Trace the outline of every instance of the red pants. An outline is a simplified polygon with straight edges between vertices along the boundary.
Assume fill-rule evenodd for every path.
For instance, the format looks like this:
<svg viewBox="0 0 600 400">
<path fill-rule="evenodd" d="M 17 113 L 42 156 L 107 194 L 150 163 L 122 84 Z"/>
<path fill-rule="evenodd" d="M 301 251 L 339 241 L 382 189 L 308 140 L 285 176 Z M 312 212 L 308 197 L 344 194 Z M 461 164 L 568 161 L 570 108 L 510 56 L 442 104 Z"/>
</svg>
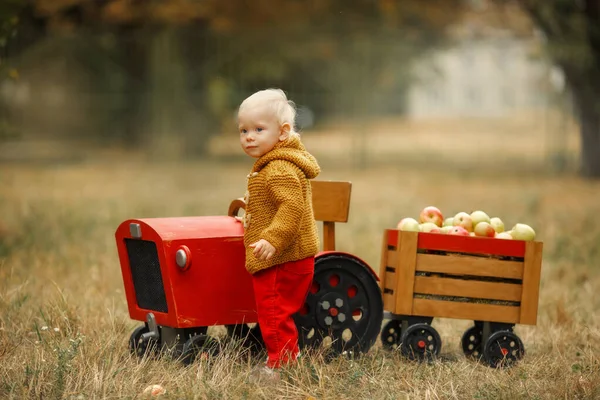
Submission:
<svg viewBox="0 0 600 400">
<path fill-rule="evenodd" d="M 302 308 L 312 282 L 314 273 L 314 256 L 301 260 L 284 263 L 258 272 L 252 275 L 253 284 L 258 316 L 258 322 L 268 355 L 267 366 L 271 368 L 277 368 L 284 364 L 294 361 L 299 353 L 298 344 L 298 332 L 292 316 Z"/>
</svg>

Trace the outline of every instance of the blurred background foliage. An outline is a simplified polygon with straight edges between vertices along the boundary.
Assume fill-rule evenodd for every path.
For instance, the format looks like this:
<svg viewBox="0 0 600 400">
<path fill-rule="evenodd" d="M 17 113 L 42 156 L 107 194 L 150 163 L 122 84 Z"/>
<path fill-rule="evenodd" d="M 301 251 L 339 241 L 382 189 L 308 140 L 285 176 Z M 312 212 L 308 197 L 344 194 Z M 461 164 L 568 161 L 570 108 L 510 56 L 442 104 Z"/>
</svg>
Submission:
<svg viewBox="0 0 600 400">
<path fill-rule="evenodd" d="M 600 177 L 600 121 L 597 116 L 599 51 L 597 1 L 475 0 L 367 0 L 354 1 L 332 0 L 245 1 L 139 0 L 7 0 L 2 3 L 0 86 L 1 138 L 60 139 L 74 143 L 92 143 L 97 147 L 119 147 L 143 149 L 155 159 L 208 156 L 212 137 L 235 132 L 234 115 L 238 103 L 252 92 L 267 87 L 282 87 L 299 106 L 298 125 L 304 130 L 318 129 L 329 122 L 343 121 L 356 131 L 357 148 L 368 141 L 372 119 L 410 115 L 410 89 L 420 78 L 428 57 L 465 39 L 473 40 L 491 30 L 508 33 L 511 37 L 537 40 L 546 50 L 570 89 L 581 131 L 583 175 Z M 561 112 L 571 114 L 572 109 L 561 100 Z M 545 58 L 543 51 L 531 57 Z"/>
</svg>

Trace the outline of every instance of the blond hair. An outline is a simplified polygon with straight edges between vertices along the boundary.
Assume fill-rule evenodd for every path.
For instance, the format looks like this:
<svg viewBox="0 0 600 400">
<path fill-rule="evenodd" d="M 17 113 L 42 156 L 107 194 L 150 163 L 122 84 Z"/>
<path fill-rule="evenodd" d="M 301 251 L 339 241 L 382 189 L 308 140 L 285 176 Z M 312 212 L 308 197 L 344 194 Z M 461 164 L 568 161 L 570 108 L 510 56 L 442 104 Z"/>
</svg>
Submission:
<svg viewBox="0 0 600 400">
<path fill-rule="evenodd" d="M 295 130 L 296 107 L 294 102 L 288 99 L 284 91 L 276 88 L 271 88 L 256 92 L 244 100 L 239 107 L 238 113 L 245 108 L 255 107 L 259 106 L 264 107 L 270 107 L 277 118 L 280 125 L 287 123 L 290 125 L 290 136 L 299 136 L 299 133 Z"/>
</svg>

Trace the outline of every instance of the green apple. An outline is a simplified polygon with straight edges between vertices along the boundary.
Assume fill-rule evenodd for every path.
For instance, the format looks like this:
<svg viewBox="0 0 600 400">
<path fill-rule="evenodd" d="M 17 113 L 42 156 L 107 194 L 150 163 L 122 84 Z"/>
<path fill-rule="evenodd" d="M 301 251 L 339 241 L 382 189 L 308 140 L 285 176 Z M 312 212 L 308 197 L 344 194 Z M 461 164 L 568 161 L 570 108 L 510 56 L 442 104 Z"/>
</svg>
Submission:
<svg viewBox="0 0 600 400">
<path fill-rule="evenodd" d="M 431 232 L 431 230 L 435 228 L 439 228 L 437 224 L 433 222 L 423 222 L 425 223 L 421 223 L 419 227 L 421 232 Z"/>
<path fill-rule="evenodd" d="M 534 230 L 529 225 L 518 223 L 512 228 L 512 232 L 511 236 L 516 240 L 521 240 L 530 241 L 535 239 L 536 234 Z"/>
<path fill-rule="evenodd" d="M 480 210 L 476 210 L 478 211 L 473 211 L 470 215 L 472 221 L 473 227 L 475 227 L 481 222 L 485 222 L 490 223 L 490 218 L 487 213 L 484 212 Z"/>
<path fill-rule="evenodd" d="M 449 226 L 453 226 L 453 222 L 454 218 L 452 217 L 450 217 L 445 219 L 442 226 L 444 227 Z"/>
<path fill-rule="evenodd" d="M 404 231 L 410 231 L 419 232 L 420 228 L 419 223 L 415 219 L 406 217 L 408 218 L 406 218 L 401 219 L 397 225 L 397 229 Z"/>
<path fill-rule="evenodd" d="M 491 224 L 487 222 L 483 221 L 481 222 L 480 222 L 475 226 L 474 231 L 475 235 L 481 237 L 495 237 L 496 233 L 496 232 Z"/>
<path fill-rule="evenodd" d="M 455 227 L 451 226 L 442 226 L 444 227 L 440 228 L 442 234 L 447 234 Z"/>
<path fill-rule="evenodd" d="M 503 239 L 512 240 L 513 238 L 510 233 L 506 232 L 500 232 L 495 235 L 495 238 L 499 239 Z"/>
<path fill-rule="evenodd" d="M 505 227 L 503 222 L 500 218 L 496 217 L 494 217 L 490 219 L 490 223 L 491 225 L 497 233 L 505 232 L 504 231 Z"/>
</svg>

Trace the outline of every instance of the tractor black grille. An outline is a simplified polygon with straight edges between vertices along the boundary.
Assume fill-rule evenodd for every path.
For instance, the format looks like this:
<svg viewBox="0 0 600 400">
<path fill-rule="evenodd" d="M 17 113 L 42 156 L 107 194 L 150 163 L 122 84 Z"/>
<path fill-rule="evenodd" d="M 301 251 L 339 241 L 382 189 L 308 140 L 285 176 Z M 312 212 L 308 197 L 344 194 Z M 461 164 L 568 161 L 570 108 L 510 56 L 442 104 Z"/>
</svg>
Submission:
<svg viewBox="0 0 600 400">
<path fill-rule="evenodd" d="M 156 245 L 154 242 L 142 240 L 130 239 L 125 240 L 133 281 L 137 303 L 140 308 L 167 313 L 168 311 Z"/>
</svg>

